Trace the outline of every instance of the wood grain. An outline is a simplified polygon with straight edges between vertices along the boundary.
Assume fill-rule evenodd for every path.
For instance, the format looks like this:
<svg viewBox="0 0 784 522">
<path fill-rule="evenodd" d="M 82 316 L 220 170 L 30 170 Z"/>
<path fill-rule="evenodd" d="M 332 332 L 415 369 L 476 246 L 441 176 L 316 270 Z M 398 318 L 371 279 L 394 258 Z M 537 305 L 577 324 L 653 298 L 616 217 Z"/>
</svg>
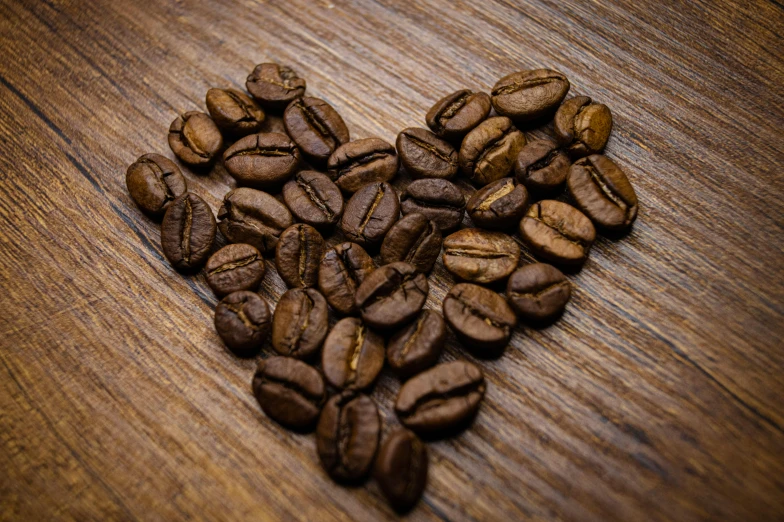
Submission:
<svg viewBox="0 0 784 522">
<path fill-rule="evenodd" d="M 354 138 L 377 135 L 391 142 L 402 127 L 424 124 L 424 113 L 438 97 L 457 88 L 489 89 L 498 77 L 517 70 L 545 66 L 561 70 L 572 80 L 572 94 L 587 94 L 611 107 L 616 124 L 607 152 L 628 172 L 642 204 L 639 219 L 627 238 L 599 239 L 584 270 L 573 276 L 574 297 L 560 322 L 541 331 L 520 327 L 502 359 L 482 363 L 490 384 L 475 426 L 460 437 L 431 444 L 431 476 L 424 499 L 409 518 L 413 520 L 784 520 L 784 350 L 784 247 L 784 95 L 784 7 L 776 1 L 594 2 L 543 0 L 507 1 L 259 1 L 0 0 L 0 143 L 0 343 L 0 520 L 292 520 L 382 520 L 394 518 L 375 484 L 347 490 L 332 483 L 319 467 L 312 436 L 291 434 L 266 419 L 249 391 L 254 362 L 229 356 L 212 329 L 213 296 L 202 277 L 177 275 L 161 255 L 158 225 L 138 212 L 124 186 L 125 167 L 144 152 L 171 154 L 166 145 L 167 126 L 182 110 L 204 110 L 204 94 L 212 86 L 239 86 L 255 64 L 269 59 L 292 65 L 308 82 L 308 92 L 330 101 L 344 117 Z M 190 188 L 217 209 L 232 180 L 218 168 L 208 177 L 186 172 Z M 399 383 L 385 375 L 374 392 L 387 428 L 397 423 L 391 407 Z M 437 308 L 452 281 L 439 262 L 431 277 L 430 307 Z M 272 272 L 261 292 L 272 303 L 284 289 L 281 280 Z M 468 356 L 452 339 L 444 359 Z"/>
</svg>

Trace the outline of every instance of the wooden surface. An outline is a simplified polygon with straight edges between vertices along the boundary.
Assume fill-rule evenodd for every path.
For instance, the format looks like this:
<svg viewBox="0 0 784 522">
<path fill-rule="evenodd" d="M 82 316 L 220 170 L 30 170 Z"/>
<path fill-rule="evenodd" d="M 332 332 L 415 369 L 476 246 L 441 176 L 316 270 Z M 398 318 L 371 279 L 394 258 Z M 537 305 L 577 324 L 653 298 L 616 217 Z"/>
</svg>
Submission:
<svg viewBox="0 0 784 522">
<path fill-rule="evenodd" d="M 249 390 L 254 363 L 226 353 L 211 325 L 215 299 L 202 277 L 177 275 L 161 255 L 158 225 L 141 214 L 127 194 L 123 175 L 128 164 L 145 152 L 171 153 L 166 144 L 167 127 L 180 111 L 204 110 L 204 95 L 210 86 L 241 86 L 255 63 L 270 60 L 291 64 L 308 82 L 308 92 L 331 102 L 344 117 L 354 138 L 377 135 L 391 142 L 402 127 L 424 124 L 424 113 L 438 97 L 457 88 L 489 89 L 497 78 L 516 70 L 546 66 L 562 71 L 573 81 L 570 95 L 587 94 L 611 107 L 616 125 L 607 152 L 625 169 L 637 189 L 642 211 L 632 233 L 621 240 L 599 239 L 584 270 L 573 277 L 574 296 L 562 321 L 544 330 L 519 328 L 502 359 L 481 363 L 489 382 L 486 400 L 473 428 L 456 439 L 430 444 L 431 474 L 424 500 L 410 516 L 411 520 L 784 520 L 784 319 L 783 247 L 784 8 L 776 1 L 481 1 L 264 1 L 0 0 L 0 283 L 0 520 L 381 520 L 394 518 L 374 483 L 348 490 L 331 483 L 319 467 L 313 436 L 290 434 L 264 417 Z M 203 178 L 186 170 L 189 186 L 216 209 L 231 180 L 221 169 Z M 385 374 L 374 393 L 388 428 L 396 423 L 392 403 L 399 384 Z M 452 280 L 439 263 L 431 276 L 430 307 L 437 307 Z M 272 303 L 283 290 L 281 279 L 270 273 L 261 291 Z M 451 340 L 444 359 L 468 356 Z"/>
</svg>

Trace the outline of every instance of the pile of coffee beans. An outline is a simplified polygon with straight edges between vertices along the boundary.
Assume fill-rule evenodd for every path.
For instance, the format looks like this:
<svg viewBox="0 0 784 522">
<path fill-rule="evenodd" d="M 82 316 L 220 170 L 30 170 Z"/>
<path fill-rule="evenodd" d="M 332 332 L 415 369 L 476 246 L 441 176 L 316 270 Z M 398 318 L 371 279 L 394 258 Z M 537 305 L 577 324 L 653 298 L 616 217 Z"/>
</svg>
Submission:
<svg viewBox="0 0 784 522">
<path fill-rule="evenodd" d="M 171 124 L 168 137 L 171 150 L 185 166 L 206 171 L 219 160 L 238 185 L 226 195 L 216 217 L 202 198 L 188 190 L 178 165 L 158 154 L 144 154 L 126 170 L 128 191 L 143 213 L 161 220 L 161 250 L 175 269 L 188 274 L 203 269 L 208 284 L 220 299 L 213 322 L 220 338 L 237 356 L 256 356 L 268 340 L 276 354 L 261 360 L 252 379 L 252 390 L 266 416 L 289 429 L 316 434 L 316 451 L 325 470 L 336 482 L 357 484 L 372 474 L 392 506 L 401 513 L 412 508 L 424 492 L 429 464 L 425 440 L 455 435 L 471 424 L 485 396 L 486 384 L 481 368 L 463 359 L 439 364 L 448 329 L 478 359 L 501 355 L 519 321 L 546 326 L 561 315 L 572 293 L 566 274 L 584 264 L 597 234 L 627 231 L 637 216 L 638 202 L 632 185 L 617 164 L 602 154 L 613 124 L 609 108 L 583 95 L 564 101 L 571 84 L 562 73 L 545 69 L 516 72 L 500 79 L 489 94 L 463 89 L 442 97 L 424 116 L 428 128 L 411 127 L 400 131 L 394 146 L 378 137 L 350 141 L 349 129 L 337 111 L 324 100 L 306 95 L 306 82 L 287 66 L 264 62 L 247 76 L 247 93 L 232 89 L 211 88 L 206 95 L 207 112 L 185 112 Z M 403 381 L 393 408 L 402 427 L 391 429 L 382 442 L 383 425 L 370 392 L 386 365 Z M 443 299 L 442 312 L 423 308 L 430 290 L 427 275 L 441 256 L 444 267 L 459 280 Z M 272 311 L 257 291 L 266 274 L 264 257 L 273 258 L 278 274 L 288 287 Z M 285 133 L 261 132 L 265 118 L 281 112 Z M 390 184 L 401 168 L 412 180 L 401 193 Z M 550 263 L 521 264 L 521 242 L 530 253 Z M 214 252 L 217 230 L 228 244 Z M 474 226 L 462 228 L 466 213 Z M 339 242 L 330 249 L 324 235 Z M 532 140 L 532 132 L 550 137 Z M 505 296 L 497 291 L 506 282 Z"/>
</svg>

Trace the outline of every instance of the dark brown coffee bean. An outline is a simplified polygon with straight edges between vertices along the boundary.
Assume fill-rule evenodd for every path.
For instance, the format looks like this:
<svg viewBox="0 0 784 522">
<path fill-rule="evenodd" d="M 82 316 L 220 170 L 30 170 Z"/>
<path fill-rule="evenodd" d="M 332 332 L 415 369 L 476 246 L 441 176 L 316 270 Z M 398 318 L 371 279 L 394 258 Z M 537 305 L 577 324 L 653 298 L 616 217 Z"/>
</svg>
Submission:
<svg viewBox="0 0 784 522">
<path fill-rule="evenodd" d="M 206 106 L 211 116 L 219 129 L 231 136 L 237 137 L 260 131 L 265 115 L 262 109 L 248 96 L 243 92 L 233 89 L 224 89 L 212 88 L 206 94 Z"/>
<path fill-rule="evenodd" d="M 398 158 L 395 148 L 387 142 L 378 138 L 367 138 L 346 143 L 337 148 L 328 159 L 328 173 L 342 191 L 353 193 L 367 183 L 388 181 L 396 176 L 398 168 Z"/>
<path fill-rule="evenodd" d="M 329 229 L 337 223 L 343 211 L 344 201 L 340 189 L 324 174 L 314 171 L 301 171 L 291 180 L 284 185 L 282 193 L 286 204 L 297 219 L 314 227 L 321 230 Z"/>
<path fill-rule="evenodd" d="M 514 178 L 502 178 L 485 186 L 477 191 L 467 202 L 466 208 L 473 222 L 478 226 L 489 229 L 507 229 L 516 225 L 523 216 L 528 200 L 528 194 L 526 188 L 520 184 L 516 184 Z"/>
<path fill-rule="evenodd" d="M 324 294 L 329 305 L 341 314 L 347 315 L 356 312 L 356 307 L 354 300 L 357 288 L 361 285 L 367 275 L 371 273 L 375 268 L 373 261 L 362 247 L 354 243 L 347 242 L 336 246 L 326 252 L 322 259 L 319 267 L 318 280 L 319 289 Z"/>
<path fill-rule="evenodd" d="M 223 156 L 224 165 L 229 174 L 237 180 L 238 184 L 255 188 L 277 188 L 291 177 L 300 165 L 300 153 L 295 144 L 284 135 L 275 133 L 260 133 L 247 136 L 239 140 L 226 150 Z"/>
<path fill-rule="evenodd" d="M 293 218 L 287 208 L 272 196 L 264 192 L 248 188 L 236 188 L 225 195 L 223 204 L 218 213 L 220 231 L 230 243 L 247 243 L 255 247 L 262 253 L 273 251 L 276 246 L 279 236 L 284 230 L 293 224 Z"/>
<path fill-rule="evenodd" d="M 397 222 L 390 230 L 384 238 L 380 251 L 383 263 L 388 264 L 399 261 L 404 261 L 413 265 L 418 271 L 426 273 L 431 270 L 441 251 L 442 235 L 437 225 L 422 214 L 414 213 L 406 216 Z"/>
<path fill-rule="evenodd" d="M 503 117 L 493 117 L 482 122 L 467 135 L 462 143 L 459 154 L 459 162 L 463 173 L 477 186 L 483 186 L 509 175 L 520 151 L 526 143 L 526 139 L 523 133 L 516 129 L 509 118 Z"/>
<path fill-rule="evenodd" d="M 458 187 L 450 181 L 443 179 L 420 179 L 409 184 L 401 196 L 401 207 L 403 214 L 420 213 L 435 223 L 443 231 L 448 231 L 457 228 L 462 221 L 465 210 L 465 197 Z"/>
<path fill-rule="evenodd" d="M 592 102 L 591 98 L 586 96 L 578 96 L 563 103 L 556 113 L 554 120 L 554 128 L 559 144 L 563 147 L 574 157 L 581 157 L 602 152 L 609 138 L 612 127 L 612 116 L 609 108 L 605 105 Z"/>
<path fill-rule="evenodd" d="M 221 297 L 236 291 L 257 289 L 265 275 L 266 269 L 263 258 L 257 249 L 247 244 L 240 243 L 227 245 L 219 250 L 208 259 L 205 268 L 207 282 L 217 296 Z"/>
<path fill-rule="evenodd" d="M 381 422 L 376 405 L 368 396 L 351 391 L 347 391 L 332 397 L 323 408 L 318 424 L 316 434 L 317 451 L 323 466 L 332 479 L 341 482 L 355 482 L 365 478 L 368 474 L 375 459 L 381 431 Z"/>
<path fill-rule="evenodd" d="M 387 436 L 379 451 L 374 468 L 374 477 L 391 506 L 400 513 L 406 512 L 413 508 L 423 494 L 427 482 L 428 466 L 427 450 L 425 444 L 410 431 L 400 428 Z"/>
<path fill-rule="evenodd" d="M 309 430 L 314 427 L 319 417 L 326 395 L 325 383 L 318 371 L 301 361 L 288 357 L 274 356 L 259 362 L 252 383 L 253 392 L 260 406 L 267 416 L 286 427 L 295 430 Z"/>
<path fill-rule="evenodd" d="M 322 367 L 327 381 L 336 388 L 343 389 L 365 389 L 370 387 L 375 381 L 383 367 L 385 355 L 384 339 L 370 329 L 358 318 L 348 317 L 338 321 L 327 336 L 322 354 Z"/>
<path fill-rule="evenodd" d="M 145 154 L 128 167 L 126 175 L 126 183 L 130 196 L 143 212 L 152 217 L 161 217 L 171 201 L 187 192 L 187 183 L 178 166 L 166 157 L 156 154 Z"/>
<path fill-rule="evenodd" d="M 366 277 L 364 281 L 357 290 L 355 297 L 355 302 L 364 321 L 372 327 L 385 330 L 392 329 L 408 322 L 415 317 L 422 308 L 428 295 L 429 287 L 426 277 L 422 273 L 418 273 L 414 266 L 405 262 L 397 262 L 380 267 Z"/>
<path fill-rule="evenodd" d="M 527 186 L 530 190 L 542 193 L 552 191 L 562 186 L 566 178 L 571 162 L 565 152 L 557 148 L 557 144 L 551 140 L 537 140 L 526 144 L 520 152 L 515 163 L 515 172 L 518 181 Z"/>
<path fill-rule="evenodd" d="M 491 92 L 491 100 L 496 112 L 522 122 L 539 120 L 553 114 L 566 96 L 570 86 L 568 79 L 561 73 L 546 69 L 539 69 L 513 73 L 502 78 L 496 83 Z"/>
<path fill-rule="evenodd" d="M 291 101 L 304 95 L 307 83 L 301 78 L 289 67 L 273 63 L 264 63 L 256 66 L 246 81 L 246 88 L 263 107 L 278 111 L 282 111 Z"/>
<path fill-rule="evenodd" d="M 328 329 L 328 311 L 326 302 L 323 296 L 314 289 L 293 289 L 287 291 L 281 296 L 275 309 L 272 327 L 272 346 L 279 354 L 302 359 L 306 359 L 317 353 L 325 339 Z"/>
<path fill-rule="evenodd" d="M 417 319 L 391 337 L 387 350 L 387 360 L 394 371 L 402 377 L 408 377 L 417 374 L 436 363 L 443 349 L 446 332 L 444 321 L 440 313 L 430 310 L 423 310 Z"/>
<path fill-rule="evenodd" d="M 536 323 L 547 321 L 559 316 L 563 311 L 571 295 L 571 287 L 568 281 L 561 271 L 551 265 L 542 263 L 535 263 L 523 267 L 515 271 L 509 278 L 506 293 L 507 299 L 522 318 L 531 322 Z"/>
<path fill-rule="evenodd" d="M 259 352 L 270 331 L 271 317 L 268 305 L 257 293 L 248 291 L 240 291 L 229 294 L 218 303 L 215 311 L 214 324 L 218 334 L 226 346 L 236 354 L 240 356 L 252 356 Z"/>
<path fill-rule="evenodd" d="M 473 350 L 475 355 L 489 357 L 498 355 L 508 343 L 513 329 L 517 322 L 515 314 L 504 299 L 494 291 L 470 283 L 461 283 L 453 287 L 444 299 L 443 304 L 444 317 L 451 328 L 465 345 Z"/>
<path fill-rule="evenodd" d="M 400 389 L 395 405 L 395 410 L 400 421 L 407 427 L 420 434 L 430 436 L 449 435 L 465 427 L 475 417 L 485 393 L 486 386 L 482 372 L 477 366 L 465 361 L 453 361 L 438 365 L 408 380 Z"/>
<path fill-rule="evenodd" d="M 419 128 L 405 128 L 397 137 L 396 146 L 401 163 L 409 174 L 414 178 L 437 178 L 448 179 L 454 177 L 458 169 L 458 154 L 454 147 L 428 130 Z"/>
<path fill-rule="evenodd" d="M 463 280 L 476 283 L 489 283 L 503 279 L 513 272 L 518 264 L 520 256 L 520 249 L 516 242 L 508 235 L 498 232 L 487 231 L 475 228 L 459 230 L 444 239 L 444 251 L 443 258 L 444 266 L 453 274 Z"/>
<path fill-rule="evenodd" d="M 565 203 L 553 200 L 543 200 L 532 205 L 520 224 L 520 232 L 523 239 L 535 254 L 554 263 L 570 266 L 580 265 L 586 260 L 591 246 L 596 236 L 595 228 L 589 219 L 577 209 Z"/>
<path fill-rule="evenodd" d="M 303 288 L 316 286 L 318 279 L 318 269 L 325 247 L 324 239 L 315 228 L 305 224 L 295 224 L 284 231 L 280 236 L 276 247 L 275 260 L 278 273 L 289 288 Z"/>
<path fill-rule="evenodd" d="M 624 230 L 631 226 L 636 218 L 638 210 L 638 201 L 634 189 L 624 172 L 610 159 L 603 155 L 592 155 L 576 162 L 570 169 L 567 184 L 568 188 L 578 207 L 601 228 L 609 230 Z"/>
<path fill-rule="evenodd" d="M 380 243 L 386 234 L 399 217 L 400 207 L 398 196 L 394 189 L 388 182 L 366 184 L 352 196 L 346 205 L 341 223 L 341 228 L 344 234 L 352 241 L 364 246 L 374 245 Z"/>
<path fill-rule="evenodd" d="M 349 132 L 342 118 L 333 107 L 323 100 L 311 97 L 302 97 L 289 104 L 284 113 L 284 123 L 288 134 L 297 144 L 308 161 L 315 165 L 325 166 L 329 157 L 339 146 L 349 141 Z"/>
<path fill-rule="evenodd" d="M 216 158 L 223 145 L 222 135 L 212 119 L 206 114 L 196 111 L 191 111 L 183 114 L 173 121 L 169 129 L 168 142 L 171 149 L 182 162 L 194 168 L 209 166 Z"/>
<path fill-rule="evenodd" d="M 161 242 L 163 253 L 175 269 L 186 271 L 198 269 L 205 263 L 212 247 L 216 231 L 216 225 L 215 218 L 208 204 L 200 197 L 192 193 L 185 193 L 170 203 L 163 218 L 161 226 Z"/>
<path fill-rule="evenodd" d="M 471 130 L 487 117 L 491 108 L 491 102 L 488 94 L 481 92 L 473 92 L 469 90 L 460 90 L 446 96 L 437 102 L 428 112 L 426 116 L 426 123 L 431 130 L 439 136 L 451 141 L 460 141 Z"/>
</svg>

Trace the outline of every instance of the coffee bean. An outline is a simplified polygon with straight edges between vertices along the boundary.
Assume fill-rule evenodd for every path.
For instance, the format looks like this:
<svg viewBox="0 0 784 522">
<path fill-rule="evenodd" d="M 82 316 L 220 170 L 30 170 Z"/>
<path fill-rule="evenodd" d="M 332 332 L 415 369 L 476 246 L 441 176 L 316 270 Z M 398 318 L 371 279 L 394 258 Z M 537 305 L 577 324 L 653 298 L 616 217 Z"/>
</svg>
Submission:
<svg viewBox="0 0 784 522">
<path fill-rule="evenodd" d="M 288 134 L 297 144 L 308 161 L 316 165 L 325 166 L 329 157 L 339 146 L 349 141 L 349 132 L 342 118 L 333 107 L 323 100 L 311 97 L 303 97 L 293 101 L 286 109 L 284 113 L 284 123 Z"/>
<path fill-rule="evenodd" d="M 431 132 L 420 128 L 407 128 L 399 133 L 396 142 L 396 146 L 400 160 L 406 171 L 414 178 L 439 178 L 448 179 L 454 177 L 458 169 L 458 154 L 454 147 Z"/>
<path fill-rule="evenodd" d="M 498 232 L 487 231 L 475 228 L 460 230 L 445 238 L 443 259 L 444 265 L 451 273 L 463 280 L 478 283 L 489 283 L 503 279 L 513 272 L 518 264 L 520 256 L 520 249 L 516 242 L 508 235 Z"/>
<path fill-rule="evenodd" d="M 487 117 L 491 108 L 491 102 L 488 94 L 481 92 L 473 92 L 469 90 L 460 90 L 446 96 L 437 102 L 428 112 L 426 116 L 426 123 L 431 130 L 439 136 L 451 141 L 460 141 L 471 130 Z"/>
<path fill-rule="evenodd" d="M 328 161 L 328 174 L 341 190 L 350 193 L 354 193 L 362 186 L 368 183 L 389 181 L 397 175 L 398 165 L 398 158 L 395 148 L 387 142 L 378 138 L 368 138 L 349 142 L 342 145 L 333 152 Z"/>
<path fill-rule="evenodd" d="M 202 112 L 191 111 L 183 114 L 173 121 L 169 129 L 168 142 L 171 149 L 178 158 L 185 164 L 195 168 L 209 166 L 214 161 L 223 145 L 223 138 L 218 128 L 210 117 Z"/>
<path fill-rule="evenodd" d="M 537 255 L 554 263 L 569 266 L 579 266 L 586 260 L 591 246 L 596 236 L 595 228 L 589 219 L 577 209 L 565 203 L 553 200 L 543 200 L 532 205 L 520 224 L 520 232 L 523 239 L 532 251 Z"/>
<path fill-rule="evenodd" d="M 270 330 L 271 316 L 268 305 L 257 293 L 248 291 L 238 291 L 228 295 L 219 302 L 215 310 L 214 323 L 217 333 L 227 347 L 239 356 L 252 356 L 258 353 Z"/>
<path fill-rule="evenodd" d="M 175 269 L 188 271 L 200 268 L 206 261 L 212 247 L 216 231 L 216 224 L 214 216 L 208 204 L 200 197 L 192 193 L 185 193 L 170 203 L 163 218 L 161 226 L 161 242 L 163 253 Z"/>
<path fill-rule="evenodd" d="M 271 188 L 277 188 L 291 177 L 300 165 L 300 153 L 295 144 L 284 135 L 276 133 L 260 133 L 247 136 L 239 140 L 226 150 L 223 156 L 224 165 L 229 174 L 236 179 L 239 185 L 262 189 Z"/>
<path fill-rule="evenodd" d="M 530 190 L 542 193 L 550 192 L 560 187 L 565 181 L 571 163 L 567 154 L 558 148 L 556 143 L 550 139 L 533 141 L 525 145 L 519 154 L 515 163 L 515 172 L 518 181 L 527 186 Z"/>
<path fill-rule="evenodd" d="M 324 174 L 314 171 L 301 171 L 291 180 L 283 186 L 283 197 L 286 204 L 297 219 L 314 227 L 322 230 L 329 229 L 337 223 L 343 211 L 344 201 L 339 188 Z"/>
<path fill-rule="evenodd" d="M 260 406 L 267 416 L 284 426 L 296 430 L 309 430 L 314 427 L 319 417 L 326 395 L 324 382 L 319 372 L 302 361 L 288 357 L 274 356 L 260 361 L 252 381 L 253 392 Z"/>
<path fill-rule="evenodd" d="M 280 236 L 276 247 L 275 260 L 278 273 L 285 283 L 291 288 L 314 287 L 318 280 L 318 270 L 325 246 L 324 240 L 316 229 L 306 224 L 295 224 L 285 230 Z"/>
<path fill-rule="evenodd" d="M 418 271 L 426 273 L 431 270 L 441 251 L 442 235 L 436 224 L 420 213 L 413 213 L 406 216 L 394 224 L 385 237 L 380 250 L 382 261 L 385 264 L 402 261 L 412 264 Z"/>
<path fill-rule="evenodd" d="M 374 245 L 380 243 L 385 235 L 397 220 L 400 212 L 400 206 L 398 196 L 394 189 L 388 182 L 366 184 L 352 196 L 346 205 L 341 224 L 342 231 L 350 240 L 364 246 Z"/>
<path fill-rule="evenodd" d="M 307 359 L 318 352 L 327 334 L 328 328 L 328 311 L 325 299 L 319 292 L 313 289 L 293 289 L 287 291 L 281 296 L 275 309 L 272 327 L 272 346 L 279 354 L 302 359 Z"/>
<path fill-rule="evenodd" d="M 465 197 L 456 185 L 446 179 L 421 179 L 410 183 L 401 196 L 401 207 L 403 214 L 420 213 L 435 223 L 443 231 L 453 230 L 459 226 L 463 219 L 465 208 Z"/>
<path fill-rule="evenodd" d="M 609 230 L 624 230 L 631 226 L 636 218 L 638 210 L 638 201 L 634 189 L 624 172 L 608 157 L 601 155 L 592 155 L 577 161 L 571 168 L 567 181 L 567 186 L 578 207 L 601 228 Z"/>
<path fill-rule="evenodd" d="M 467 202 L 466 208 L 473 222 L 478 226 L 489 229 L 507 229 L 516 225 L 523 216 L 528 200 L 528 194 L 526 188 L 520 184 L 516 184 L 514 178 L 502 178 L 485 186 L 477 191 Z"/>
<path fill-rule="evenodd" d="M 293 219 L 287 208 L 272 196 L 264 192 L 248 188 L 236 188 L 225 195 L 223 204 L 218 213 L 220 231 L 230 243 L 247 243 L 255 247 L 262 253 L 273 251 L 276 246 L 279 236 L 284 230 L 293 224 Z"/>
<path fill-rule="evenodd" d="M 262 109 L 248 96 L 243 92 L 233 89 L 223 89 L 213 88 L 207 91 L 206 100 L 207 108 L 217 127 L 230 136 L 237 137 L 260 131 L 265 115 Z"/>
<path fill-rule="evenodd" d="M 554 128 L 559 144 L 563 147 L 574 157 L 581 157 L 602 152 L 609 138 L 612 127 L 612 116 L 609 108 L 605 105 L 592 102 L 591 98 L 586 96 L 578 96 L 563 103 L 556 113 L 554 120 Z"/>
<path fill-rule="evenodd" d="M 562 313 L 571 295 L 571 288 L 568 281 L 561 271 L 551 265 L 542 263 L 533 263 L 516 270 L 510 277 L 507 286 L 506 295 L 509 302 L 522 318 L 534 323 L 549 321 Z"/>
<path fill-rule="evenodd" d="M 257 289 L 265 274 L 266 270 L 263 258 L 257 249 L 247 244 L 240 243 L 227 245 L 219 250 L 208 259 L 205 268 L 207 282 L 217 296 L 221 297 L 236 291 Z"/>
<path fill-rule="evenodd" d="M 374 477 L 391 506 L 400 513 L 406 512 L 413 508 L 423 494 L 427 482 L 428 466 L 427 450 L 425 444 L 410 431 L 400 428 L 390 434 L 381 446 L 374 468 Z"/>
<path fill-rule="evenodd" d="M 378 447 L 381 428 L 381 422 L 376 405 L 368 396 L 351 391 L 347 391 L 332 397 L 325 405 L 320 416 L 316 433 L 317 452 L 324 468 L 333 479 L 340 482 L 355 482 L 365 478 L 369 472 L 374 461 Z"/>
<path fill-rule="evenodd" d="M 444 321 L 440 313 L 430 310 L 423 310 L 417 319 L 392 336 L 387 348 L 387 359 L 392 369 L 402 377 L 408 377 L 417 374 L 436 363 L 443 349 L 446 332 Z"/>
<path fill-rule="evenodd" d="M 289 67 L 273 63 L 264 63 L 256 66 L 252 73 L 247 77 L 246 88 L 263 107 L 282 112 L 291 101 L 304 95 L 307 83 L 301 78 Z"/>
<path fill-rule="evenodd" d="M 318 280 L 319 289 L 324 294 L 329 305 L 341 314 L 347 315 L 356 312 L 356 306 L 354 302 L 356 290 L 364 280 L 375 268 L 373 261 L 363 248 L 355 243 L 346 242 L 329 249 L 322 259 L 319 267 Z"/>
<path fill-rule="evenodd" d="M 400 389 L 395 405 L 396 414 L 403 424 L 419 434 L 429 436 L 450 435 L 467 426 L 475 417 L 485 393 L 486 386 L 482 372 L 477 366 L 465 361 L 451 361 L 434 367 L 408 380 Z"/>
<path fill-rule="evenodd" d="M 405 262 L 397 262 L 380 267 L 366 277 L 364 281 L 357 290 L 355 297 L 355 303 L 364 321 L 372 327 L 386 330 L 394 328 L 411 321 L 422 308 L 428 295 L 429 287 L 426 277 L 422 274 L 417 272 L 414 266 Z"/>
<path fill-rule="evenodd" d="M 492 89 L 491 96 L 492 105 L 499 114 L 513 118 L 517 121 L 526 122 L 538 120 L 553 114 L 564 99 L 570 87 L 568 79 L 561 73 L 546 69 L 539 69 L 517 72 L 506 76 L 500 79 Z"/>
<path fill-rule="evenodd" d="M 367 389 L 373 384 L 383 367 L 385 355 L 384 339 L 370 329 L 358 318 L 348 317 L 338 321 L 327 336 L 322 354 L 322 367 L 326 378 L 329 383 L 339 389 Z"/>
<path fill-rule="evenodd" d="M 462 172 L 476 185 L 483 186 L 502 178 L 508 176 L 520 151 L 526 143 L 526 139 L 523 133 L 516 129 L 508 117 L 493 117 L 482 122 L 467 135 L 462 143 L 459 154 L 459 161 Z"/>
<path fill-rule="evenodd" d="M 473 350 L 474 354 L 478 356 L 491 357 L 499 355 L 508 343 L 513 329 L 517 322 L 515 314 L 504 299 L 494 291 L 470 283 L 462 283 L 454 286 L 444 299 L 443 304 L 444 317 L 451 328 L 465 345 Z"/>
<path fill-rule="evenodd" d="M 178 166 L 166 157 L 156 154 L 144 154 L 128 167 L 126 175 L 126 184 L 131 197 L 141 210 L 149 216 L 157 218 L 162 216 L 171 201 L 187 192 L 187 183 Z"/>
</svg>

